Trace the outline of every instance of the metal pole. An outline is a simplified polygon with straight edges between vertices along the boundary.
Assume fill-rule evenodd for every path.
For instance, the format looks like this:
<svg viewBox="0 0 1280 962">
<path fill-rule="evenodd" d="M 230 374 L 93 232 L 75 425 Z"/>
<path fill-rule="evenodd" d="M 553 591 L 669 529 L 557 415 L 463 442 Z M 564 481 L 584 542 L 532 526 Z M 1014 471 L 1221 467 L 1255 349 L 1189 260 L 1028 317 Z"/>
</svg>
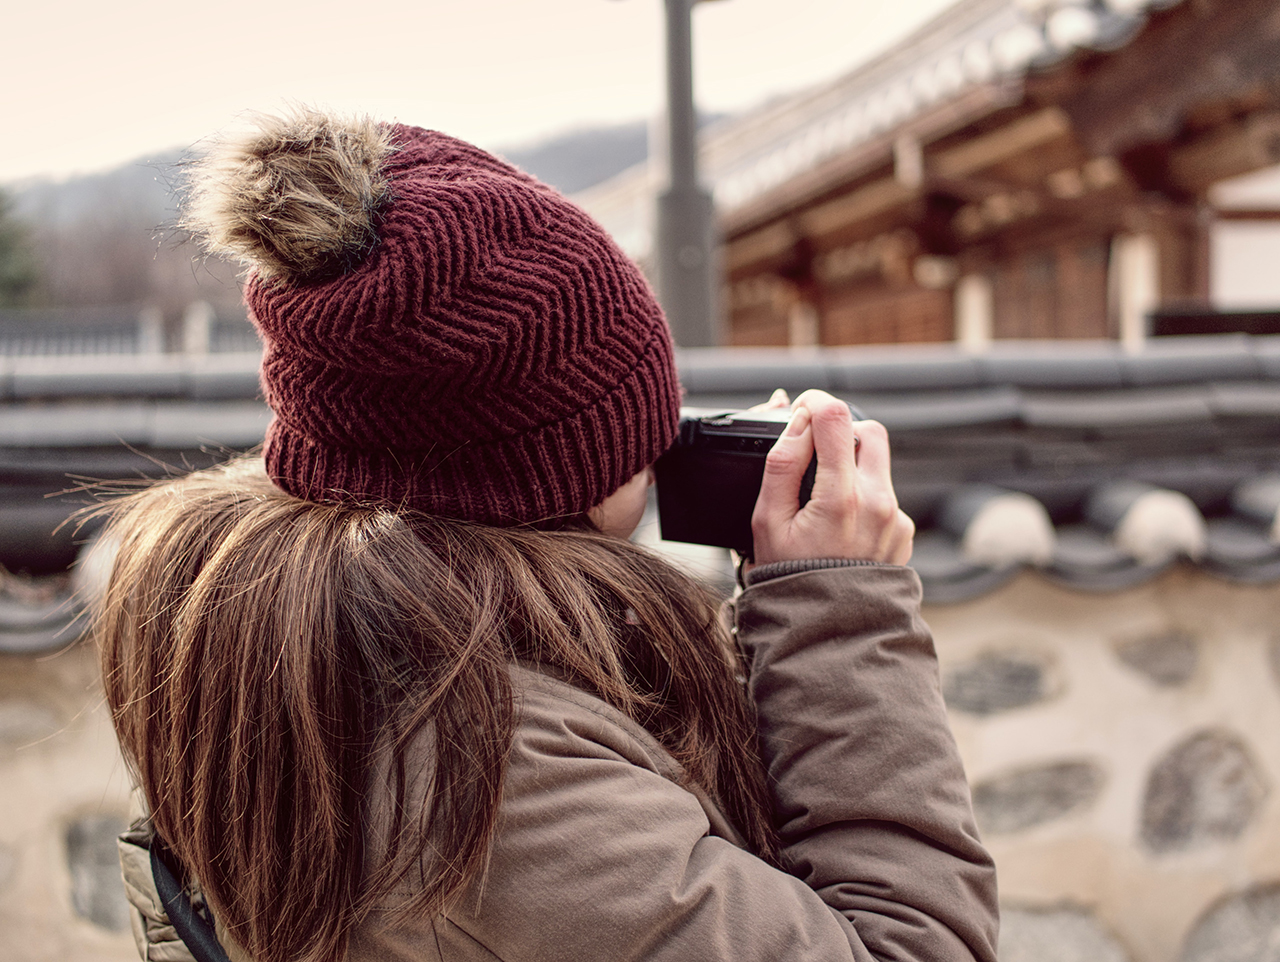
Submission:
<svg viewBox="0 0 1280 962">
<path fill-rule="evenodd" d="M 657 278 L 658 294 L 678 345 L 687 347 L 716 345 L 719 341 L 716 297 L 715 220 L 711 194 L 699 185 L 697 169 L 697 126 L 693 95 L 691 11 L 696 0 L 665 0 L 667 36 L 668 187 L 657 199 Z"/>
<path fill-rule="evenodd" d="M 692 63 L 692 34 L 691 15 L 693 0 L 665 0 L 667 37 L 667 108 L 670 188 L 693 188 L 697 186 L 696 120 L 693 92 Z"/>
</svg>

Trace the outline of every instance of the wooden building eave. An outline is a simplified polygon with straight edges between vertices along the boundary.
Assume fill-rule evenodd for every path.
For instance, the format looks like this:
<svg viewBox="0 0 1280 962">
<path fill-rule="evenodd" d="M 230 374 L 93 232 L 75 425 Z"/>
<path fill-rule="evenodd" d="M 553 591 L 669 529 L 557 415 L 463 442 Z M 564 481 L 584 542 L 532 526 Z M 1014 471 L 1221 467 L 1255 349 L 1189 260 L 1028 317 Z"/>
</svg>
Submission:
<svg viewBox="0 0 1280 962">
<path fill-rule="evenodd" d="M 1273 101 L 1280 92 L 1280 7 L 1270 0 L 1190 0 L 1172 9 L 1152 14 L 1146 26 L 1125 46 L 1116 52 L 1080 54 L 1055 70 L 1027 77 L 1027 93 L 1030 98 L 1058 103 L 1070 115 L 1086 150 L 1095 155 L 1122 156 L 1147 143 L 1163 142 L 1175 145 L 1200 133 L 1187 123 L 1201 105 L 1237 102 L 1245 110 L 1256 96 Z"/>
<path fill-rule="evenodd" d="M 1174 202 L 1202 204 L 1209 186 L 1222 179 L 1280 161 L 1280 8 L 1269 0 L 1191 0 L 1155 13 L 1116 51 L 1081 50 L 1043 69 L 971 89 L 902 125 L 771 189 L 721 217 L 729 280 L 768 269 L 796 273 L 795 257 L 901 226 L 921 230 L 924 253 L 950 253 L 1004 243 L 1011 234 L 1063 234 L 1063 223 L 1072 220 L 1111 232 L 1124 229 L 1135 205 L 1158 194 Z M 919 170 L 912 174 L 895 155 L 905 143 L 917 151 Z M 1235 111 L 1213 124 L 1195 124 L 1196 112 Z M 1104 210 L 1089 212 L 1105 196 Z"/>
<path fill-rule="evenodd" d="M 821 247 L 895 211 L 911 222 L 927 217 L 926 198 L 939 193 L 965 200 L 980 201 L 1028 189 L 1026 184 L 1014 184 L 983 175 L 1001 162 L 1045 144 L 1071 138 L 1070 119 L 1054 106 L 1028 113 L 1022 104 L 991 95 L 991 88 L 984 88 L 985 96 L 970 100 L 967 122 L 935 125 L 933 138 L 914 140 L 922 159 L 921 177 L 914 183 L 895 167 L 893 140 L 872 145 L 842 166 L 833 164 L 810 173 L 803 184 L 791 184 L 762 198 L 742 217 L 725 218 L 723 225 L 727 243 L 725 262 L 729 274 L 782 257 L 801 238 Z M 983 120 L 993 121 L 992 129 L 976 136 L 948 137 Z"/>
<path fill-rule="evenodd" d="M 868 181 L 877 173 L 892 167 L 895 144 L 902 138 L 910 138 L 921 144 L 931 143 L 1021 102 L 1023 95 L 1021 84 L 1015 81 L 984 85 L 967 91 L 959 97 L 927 112 L 900 128 L 870 140 L 799 175 L 723 215 L 720 224 L 726 237 L 744 234 L 782 214 L 810 204 L 856 183 Z"/>
</svg>

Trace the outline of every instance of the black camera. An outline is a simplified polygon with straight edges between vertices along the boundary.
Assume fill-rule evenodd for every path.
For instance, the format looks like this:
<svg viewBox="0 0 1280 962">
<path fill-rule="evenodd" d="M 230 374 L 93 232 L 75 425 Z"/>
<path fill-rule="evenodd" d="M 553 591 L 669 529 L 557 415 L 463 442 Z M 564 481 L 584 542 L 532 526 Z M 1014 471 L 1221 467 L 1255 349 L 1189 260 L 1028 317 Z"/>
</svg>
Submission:
<svg viewBox="0 0 1280 962">
<path fill-rule="evenodd" d="M 784 429 L 792 413 L 787 409 L 713 413 L 683 410 L 677 437 L 671 448 L 656 461 L 655 468 L 660 529 L 663 539 L 730 548 L 751 557 L 753 546 L 751 518 L 762 481 L 766 455 Z M 800 495 L 800 505 L 809 501 L 816 469 L 816 458 L 804 474 Z M 855 420 L 861 420 L 863 415 L 850 405 Z"/>
</svg>

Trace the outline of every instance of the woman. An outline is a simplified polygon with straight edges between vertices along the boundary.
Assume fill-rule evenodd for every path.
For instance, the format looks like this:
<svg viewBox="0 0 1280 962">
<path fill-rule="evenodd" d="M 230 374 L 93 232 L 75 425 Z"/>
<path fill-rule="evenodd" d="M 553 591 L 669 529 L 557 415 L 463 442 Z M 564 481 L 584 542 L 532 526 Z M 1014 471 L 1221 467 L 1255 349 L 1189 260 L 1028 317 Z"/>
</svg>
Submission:
<svg viewBox="0 0 1280 962">
<path fill-rule="evenodd" d="M 755 560 L 727 627 L 704 589 L 630 542 L 655 459 L 673 440 L 680 398 L 667 326 L 642 277 L 597 224 L 558 194 L 479 149 L 434 132 L 299 111 L 218 148 L 199 170 L 188 221 L 215 250 L 238 257 L 251 269 L 245 298 L 264 339 L 262 388 L 275 413 L 262 456 L 157 485 L 112 506 L 111 539 L 120 545 L 97 627 L 112 718 L 150 813 L 122 850 L 144 957 L 182 957 L 137 845 L 165 843 L 210 911 L 229 955 L 261 962 L 357 959 L 842 959 L 995 960 L 994 870 L 973 829 L 967 788 L 943 710 L 910 558 L 912 526 L 893 498 L 886 433 L 821 391 L 803 394 L 769 459 L 753 522 Z M 800 477 L 816 451 L 819 467 L 811 501 L 799 508 Z"/>
</svg>

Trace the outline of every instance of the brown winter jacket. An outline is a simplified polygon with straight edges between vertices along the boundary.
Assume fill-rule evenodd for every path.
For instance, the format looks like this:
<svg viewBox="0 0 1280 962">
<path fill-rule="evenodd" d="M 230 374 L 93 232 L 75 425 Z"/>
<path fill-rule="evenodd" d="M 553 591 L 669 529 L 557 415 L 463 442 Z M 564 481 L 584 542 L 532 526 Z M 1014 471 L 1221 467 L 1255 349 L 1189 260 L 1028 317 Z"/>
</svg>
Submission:
<svg viewBox="0 0 1280 962">
<path fill-rule="evenodd" d="M 650 734 L 595 697 L 542 673 L 513 667 L 518 720 L 490 862 L 483 882 L 443 915 L 394 925 L 375 920 L 354 933 L 351 962 L 495 962 L 625 962 L 869 960 L 908 962 L 995 962 L 997 918 L 994 868 L 974 829 L 967 786 L 940 696 L 932 640 L 918 613 L 919 581 L 909 568 L 864 564 L 783 574 L 750 586 L 735 603 L 735 631 L 750 662 L 749 691 L 757 706 L 764 756 L 775 793 L 785 872 L 774 869 L 739 847 L 740 838 L 710 798 L 680 786 L 678 765 Z M 187 959 L 157 903 L 144 852 L 125 844 L 122 859 L 144 959 Z"/>
</svg>

